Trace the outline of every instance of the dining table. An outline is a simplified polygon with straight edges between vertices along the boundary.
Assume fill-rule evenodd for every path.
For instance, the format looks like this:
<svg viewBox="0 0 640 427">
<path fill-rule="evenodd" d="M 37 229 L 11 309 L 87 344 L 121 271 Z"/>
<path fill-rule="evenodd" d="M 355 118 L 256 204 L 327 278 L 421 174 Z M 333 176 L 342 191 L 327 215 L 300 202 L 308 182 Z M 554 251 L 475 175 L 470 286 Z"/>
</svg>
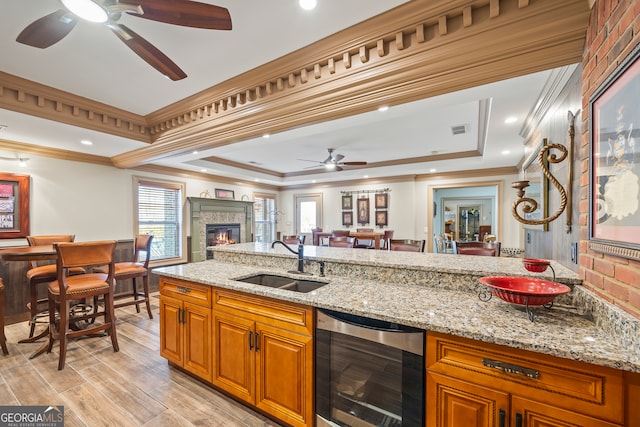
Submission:
<svg viewBox="0 0 640 427">
<path fill-rule="evenodd" d="M 372 240 L 374 243 L 374 248 L 379 250 L 381 247 L 381 240 L 385 234 L 381 232 L 376 232 L 350 231 L 349 236 L 354 237 L 359 240 Z"/>
</svg>

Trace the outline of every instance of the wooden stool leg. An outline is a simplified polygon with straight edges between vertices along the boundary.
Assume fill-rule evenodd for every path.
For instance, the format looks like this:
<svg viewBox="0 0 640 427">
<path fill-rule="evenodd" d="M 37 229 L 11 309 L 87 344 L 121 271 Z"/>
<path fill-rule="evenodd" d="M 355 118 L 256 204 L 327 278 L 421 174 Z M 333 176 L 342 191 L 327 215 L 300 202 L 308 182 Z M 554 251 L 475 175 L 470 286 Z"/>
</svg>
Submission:
<svg viewBox="0 0 640 427">
<path fill-rule="evenodd" d="M 149 292 L 148 275 L 147 275 L 143 277 L 143 284 L 145 299 L 147 311 L 148 311 L 149 319 L 153 319 L 152 311 L 151 310 Z"/>
<path fill-rule="evenodd" d="M 137 282 L 137 278 L 133 276 L 132 281 L 132 293 L 134 300 L 138 300 Z M 140 305 L 138 302 L 137 304 L 135 304 L 137 314 L 138 313 L 140 313 Z"/>
</svg>

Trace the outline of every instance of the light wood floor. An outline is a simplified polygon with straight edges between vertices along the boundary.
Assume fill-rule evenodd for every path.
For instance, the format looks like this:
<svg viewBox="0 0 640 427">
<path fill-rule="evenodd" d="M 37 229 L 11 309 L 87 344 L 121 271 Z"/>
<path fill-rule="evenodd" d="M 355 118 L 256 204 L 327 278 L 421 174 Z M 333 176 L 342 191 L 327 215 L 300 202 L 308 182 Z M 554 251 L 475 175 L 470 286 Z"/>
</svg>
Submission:
<svg viewBox="0 0 640 427">
<path fill-rule="evenodd" d="M 65 369 L 57 371 L 58 347 L 57 341 L 52 353 L 42 355 L 31 360 L 27 357 L 42 343 L 18 344 L 18 340 L 28 336 L 28 322 L 5 326 L 10 355 L 4 357 L 0 354 L 0 405 L 64 405 L 65 426 L 154 426 L 278 426 L 278 424 L 250 410 L 183 373 L 168 366 L 167 361 L 159 356 L 159 333 L 158 294 L 152 296 L 153 320 L 149 320 L 144 309 L 138 315 L 133 307 L 120 308 L 115 311 L 118 318 L 117 331 L 120 351 L 114 354 L 109 337 L 77 339 L 69 341 Z"/>
</svg>

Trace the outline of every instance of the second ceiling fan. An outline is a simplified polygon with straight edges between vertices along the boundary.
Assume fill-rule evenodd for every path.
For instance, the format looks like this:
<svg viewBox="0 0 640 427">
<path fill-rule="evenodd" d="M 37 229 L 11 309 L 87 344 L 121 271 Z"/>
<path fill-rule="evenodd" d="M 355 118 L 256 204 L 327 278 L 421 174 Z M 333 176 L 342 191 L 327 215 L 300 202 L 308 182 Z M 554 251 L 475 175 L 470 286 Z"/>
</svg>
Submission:
<svg viewBox="0 0 640 427">
<path fill-rule="evenodd" d="M 304 161 L 318 163 L 318 166 L 312 166 L 312 168 L 321 166 L 329 170 L 343 171 L 343 166 L 362 166 L 367 165 L 367 161 L 357 161 L 343 162 L 344 155 L 340 154 L 334 154 L 335 148 L 328 148 L 329 156 L 325 160 L 321 161 L 317 161 L 301 159 L 298 160 Z"/>
<path fill-rule="evenodd" d="M 29 24 L 18 36 L 16 42 L 39 48 L 46 48 L 56 43 L 66 36 L 75 26 L 80 18 L 93 22 L 103 23 L 107 27 L 144 61 L 169 78 L 174 81 L 183 79 L 188 76 L 182 69 L 156 47 L 125 25 L 117 23 L 123 13 L 155 21 L 188 27 L 221 30 L 232 30 L 232 23 L 228 9 L 213 5 L 187 0 L 132 0 L 128 1 L 112 0 L 60 0 L 64 7 Z"/>
</svg>

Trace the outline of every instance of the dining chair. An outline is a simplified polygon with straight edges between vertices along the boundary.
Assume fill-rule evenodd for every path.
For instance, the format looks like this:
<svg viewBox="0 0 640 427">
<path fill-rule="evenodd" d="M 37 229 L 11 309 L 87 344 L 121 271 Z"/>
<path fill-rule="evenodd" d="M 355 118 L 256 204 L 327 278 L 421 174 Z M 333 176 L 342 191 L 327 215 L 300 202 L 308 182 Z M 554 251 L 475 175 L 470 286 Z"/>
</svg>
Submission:
<svg viewBox="0 0 640 427">
<path fill-rule="evenodd" d="M 323 231 L 324 230 L 320 227 L 315 228 L 311 229 L 312 235 L 312 244 L 315 246 L 320 246 L 320 238 L 318 234 L 319 233 Z"/>
<path fill-rule="evenodd" d="M 399 251 L 420 252 L 424 252 L 425 240 L 399 239 L 389 239 L 389 251 Z"/>
<path fill-rule="evenodd" d="M 457 254 L 468 255 L 493 256 L 500 256 L 501 242 L 477 242 L 473 241 L 469 242 L 458 241 L 457 244 Z"/>
<path fill-rule="evenodd" d="M 434 253 L 444 253 L 455 254 L 456 252 L 455 246 L 455 242 L 447 237 L 446 233 L 445 235 L 438 235 L 434 236 L 434 245 L 433 249 Z"/>
<path fill-rule="evenodd" d="M 374 249 L 375 245 L 375 244 L 374 240 L 363 239 L 365 240 L 358 239 L 356 244 L 355 247 L 357 248 Z M 359 232 L 374 232 L 374 228 L 357 228 L 356 231 Z"/>
<path fill-rule="evenodd" d="M 296 245 L 305 243 L 306 237 L 305 235 L 286 235 L 288 236 L 283 236 L 282 241 L 288 244 L 294 244 Z"/>
<path fill-rule="evenodd" d="M 384 230 L 383 236 L 382 238 L 383 240 L 381 244 L 381 249 L 388 249 L 388 243 L 389 239 L 392 239 L 394 235 L 394 230 Z"/>
<path fill-rule="evenodd" d="M 115 276 L 114 255 L 116 244 L 114 239 L 104 241 L 54 243 L 57 255 L 57 279 L 51 282 L 48 287 L 49 307 L 49 339 L 45 346 L 46 352 L 50 353 L 56 340 L 60 342 L 58 370 L 62 370 L 65 365 L 68 338 L 74 338 L 85 335 L 94 336 L 99 332 L 106 331 L 110 337 L 114 352 L 119 351 L 115 326 L 114 305 L 113 295 L 115 286 Z M 103 296 L 104 302 L 104 310 L 70 315 L 70 309 L 73 301 L 96 297 Z M 73 268 L 82 267 L 88 270 L 101 266 L 107 266 L 108 273 L 93 272 L 80 275 L 70 275 L 69 271 Z M 78 328 L 70 329 L 70 324 L 78 325 L 83 321 L 95 320 L 100 316 L 104 317 L 102 323 L 83 323 L 84 328 Z"/>
<path fill-rule="evenodd" d="M 29 337 L 19 341 L 22 343 L 29 342 L 33 342 L 47 335 L 48 331 L 47 328 L 34 337 L 36 323 L 49 323 L 38 319 L 48 318 L 47 309 L 47 300 L 44 286 L 40 286 L 48 283 L 56 279 L 57 275 L 56 265 L 52 260 L 46 261 L 31 260 L 29 263 L 30 268 L 26 273 L 26 277 L 28 281 L 30 290 L 30 298 L 27 306 L 30 312 L 30 328 Z M 35 235 L 26 237 L 29 246 L 38 246 L 51 245 L 57 242 L 73 242 L 75 238 L 74 234 L 61 234 L 57 235 Z M 81 267 L 70 269 L 69 274 L 84 274 L 85 270 Z"/>
<path fill-rule="evenodd" d="M 340 236 L 336 237 L 329 237 L 329 246 L 332 247 L 350 248 L 354 248 L 356 240 L 356 238 L 354 237 L 343 236 Z"/>
<path fill-rule="evenodd" d="M 8 350 L 6 342 L 6 338 L 4 328 L 4 308 L 5 304 L 4 299 L 4 287 L 3 280 L 4 279 L 0 278 L 0 346 L 2 349 L 3 355 L 9 355 Z"/>
<path fill-rule="evenodd" d="M 114 294 L 114 308 L 118 308 L 128 306 L 135 305 L 137 313 L 140 313 L 140 304 L 145 303 L 148 313 L 149 319 L 153 319 L 150 303 L 148 276 L 148 267 L 151 255 L 151 244 L 153 239 L 153 235 L 141 234 L 136 236 L 134 243 L 134 253 L 131 261 L 123 262 L 117 262 L 114 264 L 115 270 L 115 277 L 116 283 L 131 279 L 132 283 L 131 291 Z M 109 273 L 104 266 L 95 270 L 96 272 L 105 273 Z M 137 281 L 140 277 L 142 280 L 142 291 L 138 291 Z"/>
</svg>

